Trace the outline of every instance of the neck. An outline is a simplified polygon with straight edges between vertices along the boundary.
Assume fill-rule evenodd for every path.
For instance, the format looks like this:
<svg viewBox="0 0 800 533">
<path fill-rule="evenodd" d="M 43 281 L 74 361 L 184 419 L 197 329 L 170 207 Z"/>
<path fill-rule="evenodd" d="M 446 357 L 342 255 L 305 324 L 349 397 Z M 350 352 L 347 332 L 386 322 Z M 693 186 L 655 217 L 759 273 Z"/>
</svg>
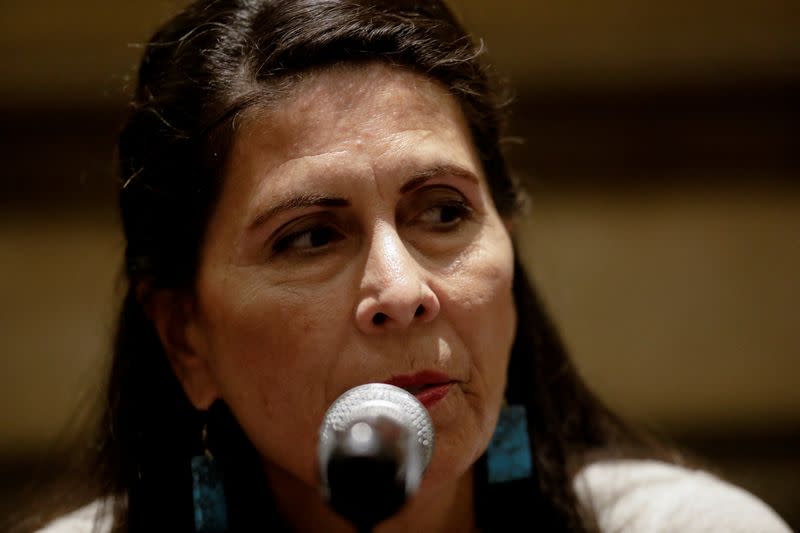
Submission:
<svg viewBox="0 0 800 533">
<path fill-rule="evenodd" d="M 457 480 L 434 487 L 427 487 L 424 483 L 415 497 L 398 514 L 376 526 L 375 533 L 389 533 L 415 531 L 450 532 L 468 532 L 477 530 L 474 507 L 473 472 L 471 468 Z M 338 515 L 323 501 L 317 488 L 309 485 L 280 468 L 267 464 L 264 469 L 279 513 L 293 531 L 328 531 L 334 533 L 352 533 L 354 527 Z"/>
</svg>

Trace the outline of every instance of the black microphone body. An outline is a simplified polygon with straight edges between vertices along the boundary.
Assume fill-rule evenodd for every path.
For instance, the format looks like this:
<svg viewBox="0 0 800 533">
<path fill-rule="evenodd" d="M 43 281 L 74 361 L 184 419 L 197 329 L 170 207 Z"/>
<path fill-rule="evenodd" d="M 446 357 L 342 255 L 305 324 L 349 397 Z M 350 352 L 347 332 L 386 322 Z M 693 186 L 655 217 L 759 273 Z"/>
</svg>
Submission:
<svg viewBox="0 0 800 533">
<path fill-rule="evenodd" d="M 327 466 L 328 487 L 330 496 L 329 502 L 335 511 L 353 523 L 359 531 L 371 531 L 375 525 L 396 513 L 406 502 L 405 482 L 403 472 L 406 451 L 397 434 L 405 431 L 387 418 L 357 421 L 346 430 L 330 457 Z"/>
</svg>

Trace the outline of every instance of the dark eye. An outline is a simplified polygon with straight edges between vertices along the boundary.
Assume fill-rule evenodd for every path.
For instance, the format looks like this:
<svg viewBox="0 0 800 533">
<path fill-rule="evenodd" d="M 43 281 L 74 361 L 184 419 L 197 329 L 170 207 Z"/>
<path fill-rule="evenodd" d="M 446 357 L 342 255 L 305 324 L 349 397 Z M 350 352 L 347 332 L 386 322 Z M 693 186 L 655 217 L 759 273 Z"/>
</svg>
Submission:
<svg viewBox="0 0 800 533">
<path fill-rule="evenodd" d="M 471 216 L 472 210 L 462 201 L 453 199 L 430 207 L 424 210 L 419 216 L 418 221 L 426 225 L 430 225 L 436 229 L 445 230 L 455 227 L 460 223 Z"/>
<path fill-rule="evenodd" d="M 273 246 L 273 252 L 278 253 L 286 251 L 296 251 L 300 252 L 315 251 L 341 240 L 342 236 L 340 232 L 332 226 L 318 226 L 294 232 L 280 238 Z"/>
</svg>

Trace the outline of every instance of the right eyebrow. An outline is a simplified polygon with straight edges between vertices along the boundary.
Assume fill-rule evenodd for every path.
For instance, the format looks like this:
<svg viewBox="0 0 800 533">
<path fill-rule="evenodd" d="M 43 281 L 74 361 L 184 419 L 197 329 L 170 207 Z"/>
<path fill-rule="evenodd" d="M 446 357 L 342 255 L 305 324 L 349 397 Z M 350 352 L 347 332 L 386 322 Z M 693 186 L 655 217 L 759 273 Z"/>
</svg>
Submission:
<svg viewBox="0 0 800 533">
<path fill-rule="evenodd" d="M 347 199 L 339 197 L 335 197 L 319 194 L 309 193 L 295 196 L 286 199 L 271 207 L 265 211 L 260 213 L 248 226 L 249 229 L 254 229 L 263 224 L 269 219 L 282 212 L 295 209 L 310 207 L 346 207 L 351 204 Z"/>
</svg>

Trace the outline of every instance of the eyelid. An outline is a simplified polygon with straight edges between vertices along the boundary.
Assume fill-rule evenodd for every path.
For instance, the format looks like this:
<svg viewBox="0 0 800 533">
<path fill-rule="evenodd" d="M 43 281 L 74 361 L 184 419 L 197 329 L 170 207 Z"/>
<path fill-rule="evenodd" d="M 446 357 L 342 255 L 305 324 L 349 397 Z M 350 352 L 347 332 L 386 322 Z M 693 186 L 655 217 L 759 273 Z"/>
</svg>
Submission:
<svg viewBox="0 0 800 533">
<path fill-rule="evenodd" d="M 469 206 L 478 212 L 484 212 L 483 201 L 482 186 L 478 181 L 474 181 L 458 177 L 450 177 L 446 176 L 440 176 L 432 177 L 421 183 L 416 187 L 407 192 L 408 197 L 432 189 L 436 189 L 440 188 L 454 191 L 463 197 Z"/>
<path fill-rule="evenodd" d="M 419 204 L 429 203 L 431 195 L 436 197 L 435 201 L 447 203 L 447 201 L 460 203 L 474 212 L 476 208 L 470 196 L 465 193 L 458 188 L 448 184 L 437 183 L 421 187 L 410 194 L 411 198 L 408 203 L 413 207 L 432 207 L 431 205 L 421 206 Z"/>
<path fill-rule="evenodd" d="M 459 189 L 448 184 L 437 183 L 421 187 L 408 195 L 411 197 L 407 199 L 398 207 L 397 219 L 398 223 L 428 227 L 435 226 L 439 228 L 449 227 L 454 224 L 425 220 L 427 214 L 433 209 L 442 208 L 454 208 L 460 211 L 459 218 L 464 222 L 474 218 L 477 212 L 469 198 Z"/>
<path fill-rule="evenodd" d="M 272 251 L 273 255 L 283 253 L 295 253 L 307 255 L 314 254 L 327 249 L 334 245 L 343 238 L 340 232 L 336 231 L 333 227 L 329 225 L 323 226 L 316 226 L 287 235 L 281 238 L 275 244 Z M 309 246 L 293 246 L 294 244 L 307 237 L 313 240 L 313 232 L 321 230 L 331 230 L 328 236 L 328 241 L 321 245 L 315 246 L 312 240 Z"/>
<path fill-rule="evenodd" d="M 417 218 L 416 223 L 433 228 L 446 229 L 462 224 L 473 217 L 474 210 L 465 203 L 459 200 L 455 200 L 450 202 L 439 202 L 421 211 Z M 453 209 L 456 213 L 448 213 L 457 215 L 454 220 L 441 221 L 439 220 L 426 220 L 426 216 L 432 214 L 434 210 L 439 210 L 438 216 L 444 215 L 446 209 Z"/>
<path fill-rule="evenodd" d="M 341 222 L 336 220 L 335 216 L 328 212 L 317 212 L 298 217 L 287 222 L 278 227 L 265 242 L 265 248 L 270 256 L 286 252 L 288 247 L 281 247 L 282 243 L 299 237 L 308 232 L 323 228 L 331 228 L 338 234 L 343 235 L 345 232 L 342 228 Z"/>
</svg>

